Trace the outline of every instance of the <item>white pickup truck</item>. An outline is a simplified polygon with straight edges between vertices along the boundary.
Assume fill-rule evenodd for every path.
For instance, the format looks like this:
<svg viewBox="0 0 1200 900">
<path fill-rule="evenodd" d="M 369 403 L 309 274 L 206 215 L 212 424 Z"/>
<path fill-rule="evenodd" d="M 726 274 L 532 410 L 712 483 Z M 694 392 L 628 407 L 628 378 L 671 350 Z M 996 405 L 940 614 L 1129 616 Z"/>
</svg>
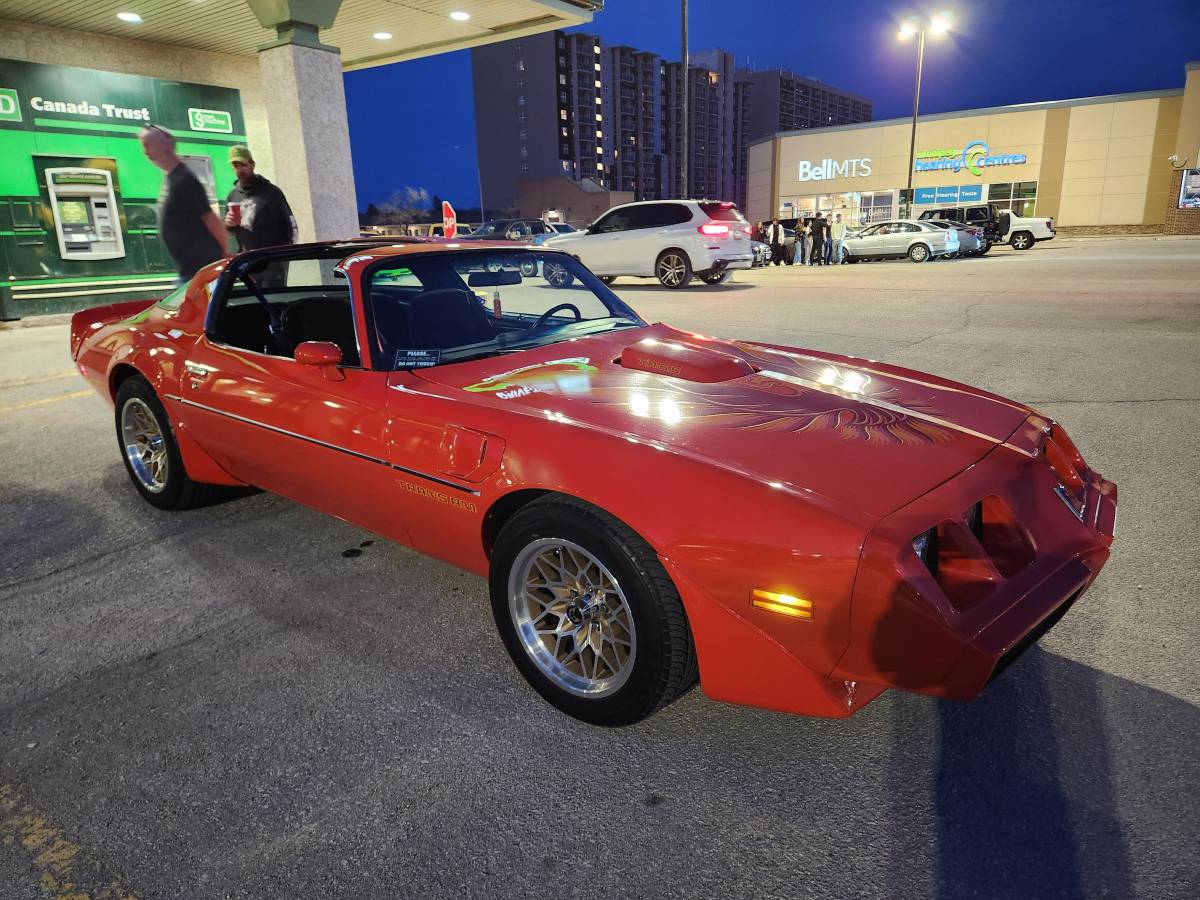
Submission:
<svg viewBox="0 0 1200 900">
<path fill-rule="evenodd" d="M 1007 244 L 1018 250 L 1028 250 L 1037 242 L 1054 239 L 1056 233 L 1052 217 L 1026 217 L 1018 216 L 1006 210 L 998 211 L 986 204 L 968 206 L 945 207 L 923 210 L 918 217 L 922 220 L 934 219 L 952 221 L 982 227 L 989 245 Z"/>
</svg>

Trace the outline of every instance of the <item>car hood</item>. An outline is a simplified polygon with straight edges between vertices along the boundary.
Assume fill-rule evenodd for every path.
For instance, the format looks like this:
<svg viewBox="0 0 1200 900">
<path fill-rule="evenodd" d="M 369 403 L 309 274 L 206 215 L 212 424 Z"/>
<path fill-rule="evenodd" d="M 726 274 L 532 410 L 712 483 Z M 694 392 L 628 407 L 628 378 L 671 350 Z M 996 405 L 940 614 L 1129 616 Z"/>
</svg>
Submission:
<svg viewBox="0 0 1200 900">
<path fill-rule="evenodd" d="M 1027 407 L 955 382 L 867 360 L 746 342 L 717 340 L 657 325 L 577 339 L 519 353 L 420 370 L 416 374 L 452 394 L 467 395 L 480 404 L 525 413 L 644 442 L 741 473 L 761 482 L 815 494 L 873 516 L 885 516 L 975 463 L 1014 432 L 1031 412 Z"/>
</svg>

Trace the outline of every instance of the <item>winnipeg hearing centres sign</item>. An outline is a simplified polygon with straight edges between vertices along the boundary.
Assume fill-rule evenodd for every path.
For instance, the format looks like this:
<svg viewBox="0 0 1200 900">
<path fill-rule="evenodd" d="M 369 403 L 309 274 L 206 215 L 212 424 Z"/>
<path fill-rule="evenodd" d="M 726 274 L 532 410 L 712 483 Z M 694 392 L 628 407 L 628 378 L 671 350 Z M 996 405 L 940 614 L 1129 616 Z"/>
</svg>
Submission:
<svg viewBox="0 0 1200 900">
<path fill-rule="evenodd" d="M 939 171 L 949 171 L 958 173 L 964 170 L 975 176 L 982 176 L 984 167 L 1025 164 L 1027 160 L 1026 154 L 1018 153 L 991 155 L 988 145 L 983 140 L 969 142 L 963 149 L 942 149 L 924 150 L 916 152 L 914 160 L 914 172 Z"/>
</svg>

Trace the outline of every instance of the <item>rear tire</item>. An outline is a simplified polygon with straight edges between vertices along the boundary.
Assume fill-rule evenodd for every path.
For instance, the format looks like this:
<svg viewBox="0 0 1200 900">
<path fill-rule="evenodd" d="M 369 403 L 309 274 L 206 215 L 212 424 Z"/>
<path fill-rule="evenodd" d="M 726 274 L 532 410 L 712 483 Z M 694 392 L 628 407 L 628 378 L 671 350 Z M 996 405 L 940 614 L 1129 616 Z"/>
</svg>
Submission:
<svg viewBox="0 0 1200 900">
<path fill-rule="evenodd" d="M 710 285 L 718 285 L 728 280 L 730 273 L 727 269 L 718 273 L 707 273 L 699 276 L 704 283 Z"/>
<path fill-rule="evenodd" d="M 673 248 L 662 252 L 655 263 L 655 275 L 663 286 L 672 289 L 679 289 L 687 286 L 692 276 L 692 269 L 690 260 L 684 251 Z"/>
<path fill-rule="evenodd" d="M 210 501 L 217 490 L 216 486 L 193 481 L 186 473 L 169 417 L 148 381 L 140 376 L 132 376 L 122 383 L 117 393 L 115 404 L 115 423 L 119 449 L 128 475 L 143 499 L 155 507 L 166 510 L 181 510 L 202 505 Z"/>
<path fill-rule="evenodd" d="M 617 276 L 606 275 L 608 276 L 599 276 L 600 281 L 606 285 L 611 286 L 615 281 Z"/>
<path fill-rule="evenodd" d="M 918 263 L 923 263 L 930 259 L 931 256 L 929 247 L 922 243 L 917 243 L 910 247 L 907 254 L 911 262 Z"/>
<path fill-rule="evenodd" d="M 1030 249 L 1035 242 L 1031 233 L 1024 231 L 1015 233 L 1011 238 L 1010 243 L 1014 250 L 1024 251 Z"/>
<path fill-rule="evenodd" d="M 992 241 L 985 241 L 977 252 L 977 255 L 982 256 L 988 253 L 992 246 Z"/>
<path fill-rule="evenodd" d="M 635 723 L 670 703 L 696 682 L 698 671 L 693 640 L 680 596 L 652 547 L 624 523 L 604 511 L 576 499 L 558 496 L 537 500 L 518 511 L 502 528 L 492 553 L 489 583 L 494 617 L 505 647 L 520 672 L 537 692 L 560 711 L 594 725 L 617 726 Z"/>
</svg>

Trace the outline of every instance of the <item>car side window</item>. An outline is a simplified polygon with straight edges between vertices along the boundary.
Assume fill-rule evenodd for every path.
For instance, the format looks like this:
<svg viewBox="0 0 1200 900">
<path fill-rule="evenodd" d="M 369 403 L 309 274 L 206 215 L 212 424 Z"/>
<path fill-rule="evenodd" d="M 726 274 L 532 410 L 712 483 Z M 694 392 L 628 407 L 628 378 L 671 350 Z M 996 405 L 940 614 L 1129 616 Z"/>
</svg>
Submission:
<svg viewBox="0 0 1200 900">
<path fill-rule="evenodd" d="M 656 223 L 660 226 L 666 226 L 682 224 L 689 222 L 692 218 L 693 214 L 689 208 L 681 204 L 675 203 L 669 204 L 662 204 L 662 210 L 660 218 L 660 222 Z"/>
<path fill-rule="evenodd" d="M 627 212 L 627 223 L 624 230 L 637 230 L 652 227 L 654 222 L 653 205 L 631 206 Z"/>
<path fill-rule="evenodd" d="M 872 226 L 861 233 L 860 237 L 867 237 L 874 236 L 885 233 L 884 228 L 886 226 Z"/>
<path fill-rule="evenodd" d="M 597 233 L 612 233 L 626 230 L 631 227 L 629 223 L 631 208 L 622 208 L 611 211 L 597 221 L 592 229 Z"/>
<path fill-rule="evenodd" d="M 530 227 L 534 235 L 541 235 L 547 233 L 548 230 L 544 223 L 540 222 L 536 222 L 530 223 Z"/>
<path fill-rule="evenodd" d="M 966 210 L 966 222 L 983 222 L 988 220 L 988 212 L 986 208 L 977 208 L 979 207 Z"/>
<path fill-rule="evenodd" d="M 291 357 L 298 345 L 310 341 L 334 342 L 341 350 L 343 366 L 360 366 L 360 357 L 349 286 L 336 267 L 346 252 L 339 248 L 328 258 L 305 258 L 289 259 L 284 256 L 249 261 L 235 270 L 210 334 L 213 340 L 241 349 L 274 356 Z"/>
<path fill-rule="evenodd" d="M 898 223 L 893 229 L 898 233 L 916 233 L 922 230 L 920 227 L 912 223 L 906 223 Z"/>
</svg>

